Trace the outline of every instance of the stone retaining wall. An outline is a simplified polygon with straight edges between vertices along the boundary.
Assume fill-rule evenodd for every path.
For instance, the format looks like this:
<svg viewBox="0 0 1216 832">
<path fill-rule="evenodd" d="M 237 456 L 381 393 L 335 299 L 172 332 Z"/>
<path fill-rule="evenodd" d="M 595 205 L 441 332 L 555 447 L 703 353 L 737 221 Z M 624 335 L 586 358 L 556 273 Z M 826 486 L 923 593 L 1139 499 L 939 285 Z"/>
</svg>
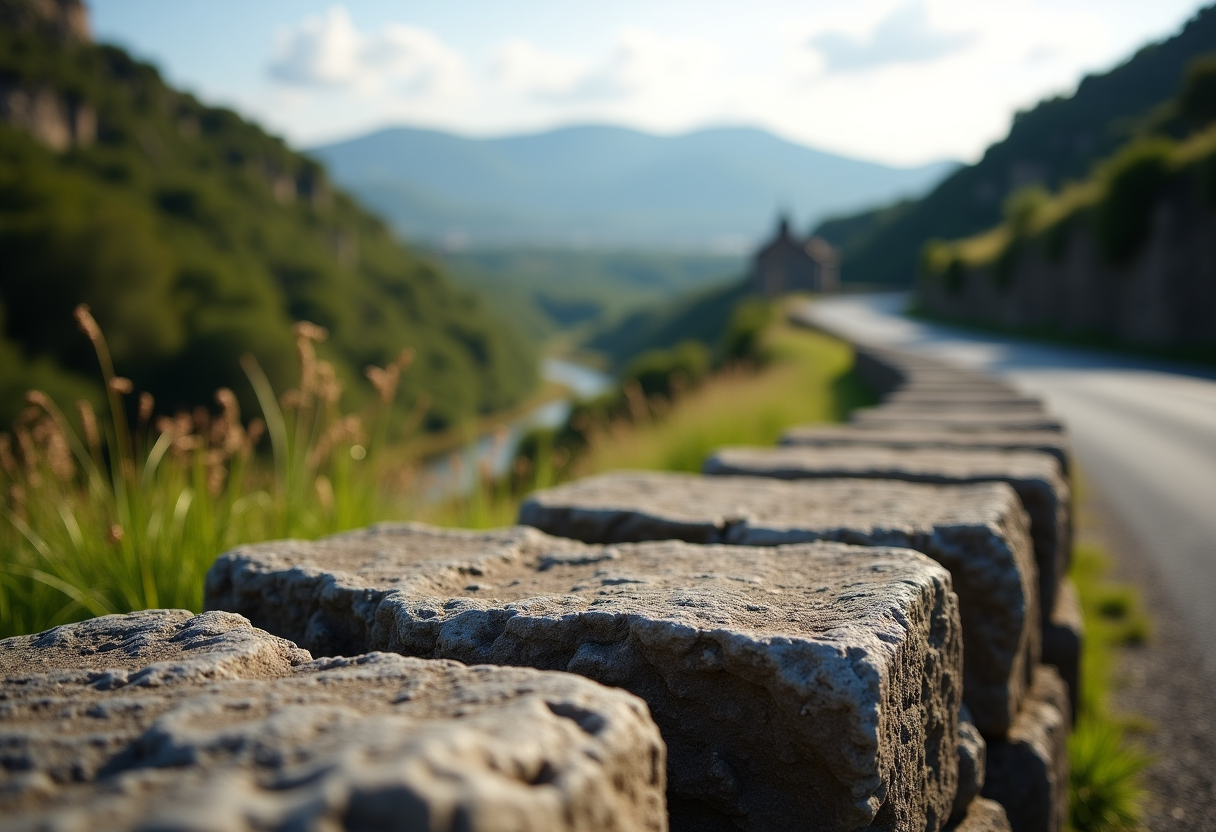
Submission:
<svg viewBox="0 0 1216 832">
<path fill-rule="evenodd" d="M 1062 832 L 1067 802 L 1067 741 L 1082 641 L 1074 593 L 1065 579 L 1071 532 L 1068 435 L 1040 404 L 992 378 L 890 351 L 859 350 L 858 367 L 887 400 L 846 425 L 791 428 L 780 447 L 722 449 L 706 463 L 706 475 L 617 472 L 537 492 L 521 507 L 520 526 L 476 533 L 410 524 L 380 526 L 310 542 L 278 540 L 222 554 L 206 578 L 204 615 L 164 610 L 102 618 L 0 643 L 0 810 L 7 828 L 553 830 L 854 830 Z"/>
</svg>

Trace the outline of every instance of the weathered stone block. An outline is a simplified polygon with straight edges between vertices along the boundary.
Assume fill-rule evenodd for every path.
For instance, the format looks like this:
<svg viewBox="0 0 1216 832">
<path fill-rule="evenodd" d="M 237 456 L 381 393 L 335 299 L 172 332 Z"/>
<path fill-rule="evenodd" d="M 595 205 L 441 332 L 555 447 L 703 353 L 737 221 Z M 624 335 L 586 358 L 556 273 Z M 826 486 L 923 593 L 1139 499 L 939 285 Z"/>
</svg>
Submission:
<svg viewBox="0 0 1216 832">
<path fill-rule="evenodd" d="M 449 830 L 665 830 L 663 742 L 640 699 L 577 677 L 517 668 L 466 667 L 454 662 L 431 662 L 382 653 L 351 659 L 317 659 L 230 613 L 158 610 L 58 627 L 38 635 L 0 641 L 0 808 L 5 830 L 185 830 L 406 829 Z"/>
<path fill-rule="evenodd" d="M 971 385 L 1013 389 L 991 375 L 963 368 L 935 359 L 895 350 L 859 346 L 856 350 L 856 369 L 863 379 L 868 384 L 880 395 L 894 390 L 928 384 Z"/>
<path fill-rule="evenodd" d="M 1004 807 L 995 801 L 981 797 L 977 797 L 970 803 L 966 815 L 961 819 L 948 827 L 948 832 L 1013 832 Z"/>
<path fill-rule="evenodd" d="M 999 802 L 1006 810 L 1013 832 L 1061 832 L 1066 825 L 1069 778 L 1068 739 L 1070 718 L 1067 687 L 1054 668 L 1044 666 L 1036 670 L 1030 693 L 1007 739 L 988 743 L 988 764 L 983 796 Z"/>
<path fill-rule="evenodd" d="M 759 476 L 786 479 L 861 478 L 944 484 L 964 484 L 982 482 L 1007 482 L 1017 493 L 1030 517 L 1030 527 L 1039 575 L 1040 613 L 1054 608 L 1056 588 L 1066 569 L 1071 545 L 1070 492 L 1054 460 L 1038 452 L 950 451 L 939 449 L 896 449 L 884 448 L 783 446 L 779 447 L 739 447 L 720 449 L 704 465 L 705 474 Z"/>
<path fill-rule="evenodd" d="M 1081 679 L 1081 659 L 1084 643 L 1084 621 L 1077 591 L 1071 579 L 1066 576 L 1061 582 L 1053 611 L 1043 631 L 1042 662 L 1055 667 L 1068 687 L 1069 693 L 1070 713 L 1077 713 Z"/>
<path fill-rule="evenodd" d="M 924 552 L 950 570 L 959 601 L 965 646 L 964 697 L 982 732 L 1004 737 L 1017 713 L 1033 667 L 1038 664 L 1039 626 L 1037 571 L 1024 512 L 1016 493 L 1005 483 L 939 486 L 872 480 L 814 480 L 794 482 L 746 477 L 713 477 L 657 472 L 612 472 L 531 494 L 521 508 L 519 521 L 551 534 L 597 544 L 676 539 L 693 542 L 767 546 L 825 540 L 868 546 L 898 546 Z"/>
<path fill-rule="evenodd" d="M 1001 408 L 1043 410 L 1043 401 L 1037 397 L 997 390 L 968 388 L 964 387 L 959 389 L 931 390 L 913 388 L 897 390 L 883 398 L 883 405 L 918 406 L 951 406 L 974 409 Z"/>
<path fill-rule="evenodd" d="M 948 415 L 958 411 L 1005 416 L 1012 415 L 1035 417 L 1043 417 L 1045 413 L 1041 402 L 1033 399 L 976 397 L 942 394 L 929 395 L 913 394 L 905 395 L 895 394 L 883 400 L 879 408 L 884 411 L 893 410 L 906 411 L 911 413 L 942 414 Z"/>
<path fill-rule="evenodd" d="M 985 782 L 987 760 L 986 743 L 979 730 L 974 724 L 969 708 L 964 704 L 960 711 L 959 736 L 959 786 L 954 802 L 951 818 L 952 822 L 960 821 L 969 811 L 974 800 L 980 796 Z"/>
<path fill-rule="evenodd" d="M 1064 431 L 1063 423 L 1055 417 L 1046 414 L 1032 413 L 1004 413 L 975 410 L 954 409 L 948 412 L 925 411 L 892 406 L 888 407 L 862 408 L 854 411 L 850 418 L 850 423 L 862 426 L 900 426 L 931 427 L 962 431 L 991 430 Z"/>
<path fill-rule="evenodd" d="M 899 449 L 925 449 L 929 448 L 961 450 L 1037 451 L 1048 454 L 1056 459 L 1065 477 L 1069 475 L 1071 468 L 1071 447 L 1066 433 L 1053 431 L 954 431 L 930 427 L 873 426 L 861 428 L 855 425 L 807 425 L 790 428 L 782 437 L 779 444 L 823 447 L 846 447 L 869 446 Z"/>
<path fill-rule="evenodd" d="M 947 818 L 957 786 L 957 719 L 961 682 L 961 641 L 956 600 L 947 571 L 923 555 L 902 550 L 817 543 L 772 549 L 669 542 L 596 546 L 550 537 L 526 526 L 481 533 L 407 525 L 378 527 L 309 543 L 288 541 L 244 547 L 220 556 L 207 577 L 206 605 L 250 613 L 261 626 L 320 649 L 385 650 L 420 656 L 571 671 L 634 692 L 646 700 L 669 748 L 668 796 L 673 826 L 686 829 L 775 828 L 938 830 Z"/>
</svg>

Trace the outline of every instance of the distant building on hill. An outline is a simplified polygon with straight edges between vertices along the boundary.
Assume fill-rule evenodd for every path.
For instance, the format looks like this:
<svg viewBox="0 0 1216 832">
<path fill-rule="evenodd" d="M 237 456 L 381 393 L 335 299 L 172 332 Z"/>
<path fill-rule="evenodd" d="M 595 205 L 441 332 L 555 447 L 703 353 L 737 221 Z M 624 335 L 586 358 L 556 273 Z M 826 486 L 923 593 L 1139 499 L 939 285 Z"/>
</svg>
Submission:
<svg viewBox="0 0 1216 832">
<path fill-rule="evenodd" d="M 795 291 L 832 292 L 839 289 L 839 258 L 834 248 L 820 237 L 802 239 L 791 234 L 787 218 L 780 219 L 776 236 L 756 252 L 749 283 L 753 292 L 767 296 L 772 296 Z"/>
</svg>

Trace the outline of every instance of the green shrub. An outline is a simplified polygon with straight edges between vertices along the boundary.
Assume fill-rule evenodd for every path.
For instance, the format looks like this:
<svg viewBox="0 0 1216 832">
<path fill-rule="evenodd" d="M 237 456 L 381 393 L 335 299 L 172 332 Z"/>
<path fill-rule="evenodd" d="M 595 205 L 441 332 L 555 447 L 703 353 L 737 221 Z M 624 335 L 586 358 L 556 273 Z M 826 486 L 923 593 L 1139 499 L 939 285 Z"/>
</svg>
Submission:
<svg viewBox="0 0 1216 832">
<path fill-rule="evenodd" d="M 1031 185 L 1019 189 L 1010 194 L 1003 203 L 1002 211 L 1013 237 L 1022 237 L 1028 234 L 1036 216 L 1051 200 L 1051 193 L 1041 185 Z"/>
<path fill-rule="evenodd" d="M 956 296 L 961 294 L 965 279 L 965 267 L 950 244 L 937 238 L 926 242 L 922 249 L 920 265 L 920 272 L 923 277 L 940 281 L 948 293 Z"/>
<path fill-rule="evenodd" d="M 1196 59 L 1189 65 L 1185 79 L 1177 100 L 1179 114 L 1194 127 L 1201 127 L 1216 119 L 1216 54 Z"/>
<path fill-rule="evenodd" d="M 1077 832 L 1121 832 L 1139 829 L 1139 809 L 1143 794 L 1138 785 L 1138 776 L 1152 760 L 1141 751 L 1124 743 L 1123 729 L 1111 720 L 1085 720 L 1080 721 L 1069 741 L 1071 798 L 1069 808 L 1070 826 Z"/>
<path fill-rule="evenodd" d="M 1103 172 L 1106 192 L 1095 208 L 1095 223 L 1099 248 L 1105 258 L 1115 264 L 1127 262 L 1139 251 L 1151 231 L 1151 220 L 1154 207 L 1174 172 L 1173 156 L 1175 145 L 1166 139 L 1151 139 L 1134 143 L 1116 155 Z"/>
<path fill-rule="evenodd" d="M 701 342 L 688 340 L 671 349 L 647 351 L 632 361 L 623 375 L 627 382 L 631 380 L 636 382 L 646 396 L 660 395 L 669 397 L 683 389 L 695 386 L 708 374 L 711 366 L 709 350 Z"/>
<path fill-rule="evenodd" d="M 735 307 L 722 339 L 721 352 L 722 363 L 745 361 L 756 364 L 763 363 L 764 357 L 761 350 L 762 336 L 772 320 L 772 305 L 769 301 L 758 298 L 749 298 L 743 300 Z"/>
</svg>

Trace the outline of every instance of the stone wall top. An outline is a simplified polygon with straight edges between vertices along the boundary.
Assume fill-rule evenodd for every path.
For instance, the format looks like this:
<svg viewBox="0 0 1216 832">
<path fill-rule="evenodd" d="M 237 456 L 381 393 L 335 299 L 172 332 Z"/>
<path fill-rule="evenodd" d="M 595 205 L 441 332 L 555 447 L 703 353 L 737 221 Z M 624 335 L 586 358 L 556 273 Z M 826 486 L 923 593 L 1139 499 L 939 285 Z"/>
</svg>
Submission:
<svg viewBox="0 0 1216 832">
<path fill-rule="evenodd" d="M 437 830 L 603 830 L 662 832 L 666 827 L 663 742 L 640 699 L 577 677 L 518 668 L 469 667 L 376 653 L 350 659 L 318 659 L 230 614 L 155 610 L 59 627 L 37 636 L 0 641 L 0 749 L 0 812 L 5 830 L 81 829 L 251 832 L 266 830 L 409 827 Z"/>
<path fill-rule="evenodd" d="M 668 542 L 596 546 L 553 538 L 526 527 L 473 534 L 407 524 L 336 536 L 312 543 L 282 542 L 240 548 L 219 558 L 208 576 L 206 605 L 245 612 L 273 631 L 322 650 L 332 643 L 420 656 L 567 670 L 634 692 L 647 701 L 669 747 L 669 803 L 676 828 L 814 828 L 849 830 L 875 823 L 890 830 L 938 829 L 949 815 L 957 778 L 957 723 L 962 658 L 957 603 L 947 570 L 917 552 L 821 543 L 767 549 Z"/>
</svg>

